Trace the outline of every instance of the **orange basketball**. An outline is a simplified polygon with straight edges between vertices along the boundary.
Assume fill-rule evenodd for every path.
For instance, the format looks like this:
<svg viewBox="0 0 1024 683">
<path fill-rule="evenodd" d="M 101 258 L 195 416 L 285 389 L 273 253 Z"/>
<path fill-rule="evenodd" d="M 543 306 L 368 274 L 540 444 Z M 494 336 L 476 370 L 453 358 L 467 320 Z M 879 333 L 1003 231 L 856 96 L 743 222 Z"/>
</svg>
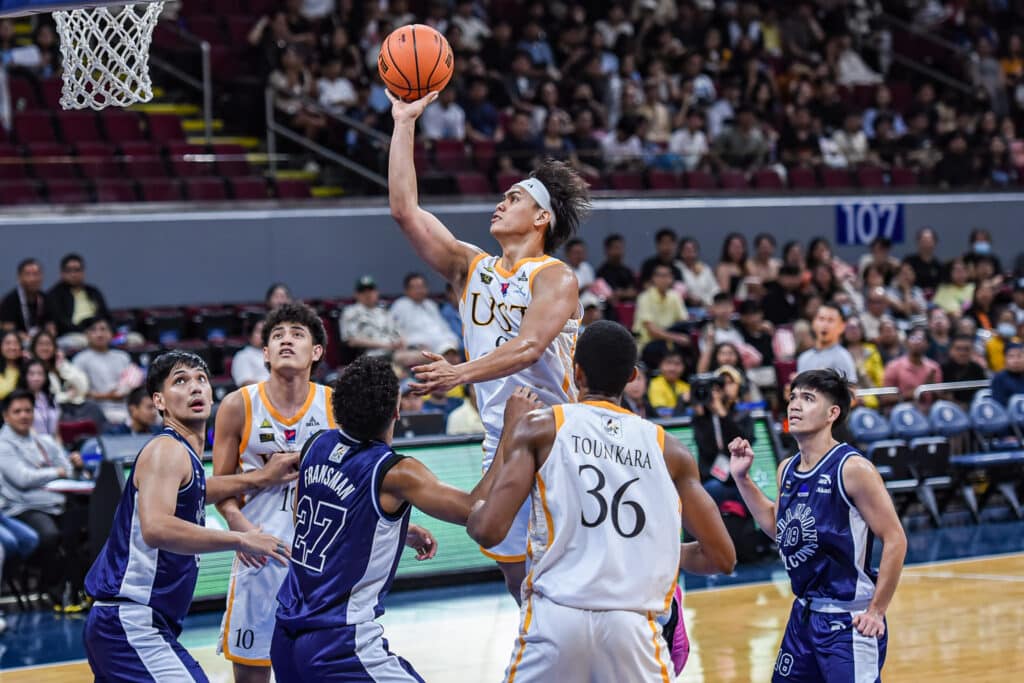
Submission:
<svg viewBox="0 0 1024 683">
<path fill-rule="evenodd" d="M 379 74 L 389 90 L 398 97 L 407 102 L 422 98 L 430 92 L 442 90 L 452 77 L 454 62 L 453 53 L 446 38 L 432 27 L 419 24 L 410 24 L 394 30 L 383 42 L 378 61 Z"/>
</svg>

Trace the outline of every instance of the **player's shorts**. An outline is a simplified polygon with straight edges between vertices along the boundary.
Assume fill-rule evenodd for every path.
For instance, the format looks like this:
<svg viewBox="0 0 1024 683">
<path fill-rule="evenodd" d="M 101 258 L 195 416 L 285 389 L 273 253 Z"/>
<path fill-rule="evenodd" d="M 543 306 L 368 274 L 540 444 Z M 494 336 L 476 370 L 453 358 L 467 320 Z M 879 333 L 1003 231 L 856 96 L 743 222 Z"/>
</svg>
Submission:
<svg viewBox="0 0 1024 683">
<path fill-rule="evenodd" d="M 207 683 L 208 679 L 196 661 L 177 640 L 180 629 L 170 623 L 159 613 L 147 606 L 131 602 L 106 603 L 96 602 L 89 613 L 83 633 L 83 640 L 89 664 L 97 683 L 111 682 L 136 683 L 147 681 L 162 683 L 196 682 Z"/>
<path fill-rule="evenodd" d="M 284 682 L 301 681 L 310 683 L 327 682 L 425 683 L 406 660 L 390 652 L 387 640 L 383 638 L 383 627 L 375 622 L 353 626 L 293 633 L 281 626 L 276 626 L 271 650 L 275 680 Z"/>
<path fill-rule="evenodd" d="M 516 514 L 511 527 L 505 538 L 498 544 L 490 548 L 480 548 L 481 552 L 486 556 L 500 563 L 510 563 L 525 562 L 527 558 L 526 552 L 531 506 L 530 498 L 528 497 Z M 483 469 L 484 474 L 487 470 L 491 461 L 486 458 Z"/>
<path fill-rule="evenodd" d="M 250 666 L 271 667 L 270 649 L 276 621 L 277 594 L 287 574 L 288 568 L 269 558 L 267 564 L 257 569 L 245 566 L 235 557 L 225 611 L 216 651 L 232 662 Z"/>
<path fill-rule="evenodd" d="M 797 600 L 793 605 L 775 665 L 773 683 L 818 683 L 826 680 L 830 683 L 880 683 L 880 672 L 884 663 L 887 647 L 888 625 L 881 638 L 863 636 L 852 625 L 853 616 L 862 612 L 837 611 L 831 612 L 813 611 Z"/>
<path fill-rule="evenodd" d="M 654 614 L 624 611 L 590 611 L 561 606 L 535 593 L 526 600 L 521 610 L 521 622 L 518 636 L 504 681 L 508 683 L 623 683 L 662 683 L 672 679 L 669 652 Z"/>
</svg>

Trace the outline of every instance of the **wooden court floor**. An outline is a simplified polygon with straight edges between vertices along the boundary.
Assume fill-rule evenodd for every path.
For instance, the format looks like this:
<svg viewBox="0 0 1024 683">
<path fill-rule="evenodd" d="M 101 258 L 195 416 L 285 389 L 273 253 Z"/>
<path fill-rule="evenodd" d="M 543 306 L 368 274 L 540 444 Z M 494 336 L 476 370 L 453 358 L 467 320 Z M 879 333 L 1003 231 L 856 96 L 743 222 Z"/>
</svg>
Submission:
<svg viewBox="0 0 1024 683">
<path fill-rule="evenodd" d="M 889 616 L 890 640 L 883 678 L 887 683 L 1004 683 L 1024 676 L 1024 553 L 959 561 L 916 565 L 906 568 Z M 787 583 L 762 583 L 690 593 L 686 599 L 686 621 L 694 649 L 680 681 L 686 683 L 740 683 L 769 681 L 792 599 Z M 385 629 L 393 650 L 410 659 L 427 681 L 443 683 L 479 683 L 500 681 L 512 646 L 518 615 L 506 596 L 445 605 L 425 605 L 409 612 L 385 615 Z M 7 683 L 40 683 L 92 680 L 86 664 L 81 662 L 0 672 L 0 681 Z M 214 683 L 230 681 L 230 670 L 209 645 L 192 649 Z"/>
</svg>

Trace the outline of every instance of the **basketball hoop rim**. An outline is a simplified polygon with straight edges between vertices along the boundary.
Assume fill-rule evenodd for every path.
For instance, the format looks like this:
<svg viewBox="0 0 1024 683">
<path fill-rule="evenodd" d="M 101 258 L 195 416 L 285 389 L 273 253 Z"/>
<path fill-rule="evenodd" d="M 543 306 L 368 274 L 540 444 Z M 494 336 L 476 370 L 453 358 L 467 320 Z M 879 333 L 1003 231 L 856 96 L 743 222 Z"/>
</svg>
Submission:
<svg viewBox="0 0 1024 683">
<path fill-rule="evenodd" d="M 62 2 L 58 0 L 0 0 L 0 19 L 20 17 L 41 13 L 48 13 L 58 11 L 69 11 L 77 9 L 92 9 L 100 7 L 132 4 L 139 5 L 151 4 L 161 0 L 66 0 Z"/>
</svg>

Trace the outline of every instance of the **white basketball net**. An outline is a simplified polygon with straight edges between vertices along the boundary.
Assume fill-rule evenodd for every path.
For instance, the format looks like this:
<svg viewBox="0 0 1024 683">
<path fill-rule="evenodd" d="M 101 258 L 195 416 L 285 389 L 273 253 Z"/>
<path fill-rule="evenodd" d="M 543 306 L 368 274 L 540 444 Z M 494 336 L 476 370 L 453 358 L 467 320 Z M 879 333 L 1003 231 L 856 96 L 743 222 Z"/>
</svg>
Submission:
<svg viewBox="0 0 1024 683">
<path fill-rule="evenodd" d="M 124 107 L 137 102 L 146 102 L 152 98 L 152 85 L 147 64 L 153 31 L 163 8 L 164 2 L 154 2 L 139 6 L 129 4 L 122 7 L 102 7 L 53 12 L 60 38 L 60 47 L 63 59 L 63 88 L 60 103 L 64 109 L 101 109 L 111 106 Z"/>
</svg>

